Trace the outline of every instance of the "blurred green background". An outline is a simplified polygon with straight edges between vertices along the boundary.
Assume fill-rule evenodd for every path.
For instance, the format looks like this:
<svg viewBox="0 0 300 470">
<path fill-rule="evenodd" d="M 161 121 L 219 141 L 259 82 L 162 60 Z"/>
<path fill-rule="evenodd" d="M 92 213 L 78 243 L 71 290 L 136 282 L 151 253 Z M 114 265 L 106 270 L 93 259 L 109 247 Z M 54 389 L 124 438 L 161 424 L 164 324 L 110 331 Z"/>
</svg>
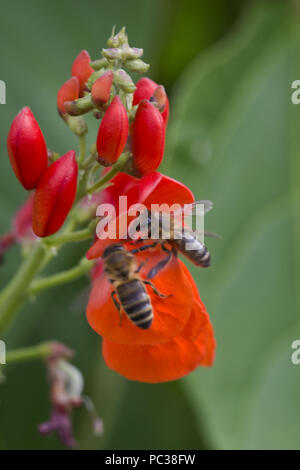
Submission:
<svg viewBox="0 0 300 470">
<path fill-rule="evenodd" d="M 0 228 L 2 233 L 9 229 L 11 217 L 25 196 L 14 177 L 8 162 L 5 142 L 11 120 L 23 105 L 31 106 L 46 136 L 48 147 L 63 152 L 78 145 L 56 113 L 56 92 L 69 75 L 71 63 L 81 49 L 88 49 L 95 59 L 115 24 L 127 27 L 130 43 L 145 50 L 145 60 L 152 64 L 149 76 L 166 86 L 171 98 L 171 119 L 168 131 L 168 144 L 163 170 L 190 186 L 198 199 L 213 199 L 215 207 L 206 220 L 206 228 L 220 233 L 223 239 L 207 241 L 213 257 L 213 267 L 207 271 L 192 268 L 202 297 L 214 323 L 218 345 L 215 366 L 208 370 L 198 370 L 185 379 L 168 384 L 150 385 L 129 382 L 106 368 L 101 358 L 100 339 L 88 326 L 84 312 L 84 293 L 88 287 L 87 279 L 42 294 L 21 312 L 5 337 L 8 348 L 30 345 L 49 339 L 60 340 L 76 351 L 75 364 L 85 373 L 85 393 L 92 397 L 105 425 L 104 437 L 94 437 L 89 416 L 81 410 L 74 413 L 75 435 L 82 449 L 181 449 L 300 448 L 300 367 L 291 364 L 291 341 L 300 338 L 299 285 L 299 255 L 300 107 L 291 104 L 291 82 L 300 78 L 299 41 L 299 5 L 297 1 L 185 0 L 125 0 L 105 1 L 53 0 L 49 2 L 37 0 L 1 0 L 0 34 L 1 55 L 0 78 L 7 83 L 7 105 L 0 105 L 0 209 Z M 36 431 L 37 423 L 47 420 L 50 410 L 45 369 L 40 362 L 5 368 L 7 381 L 0 386 L 0 449 L 62 449 L 56 437 L 41 438 Z M 9 253 L 0 271 L 1 287 L 18 267 L 20 260 L 17 247 Z M 54 262 L 52 271 L 72 266 L 86 245 L 69 249 Z M 91 127 L 92 133 L 97 131 L 95 122 Z"/>
</svg>

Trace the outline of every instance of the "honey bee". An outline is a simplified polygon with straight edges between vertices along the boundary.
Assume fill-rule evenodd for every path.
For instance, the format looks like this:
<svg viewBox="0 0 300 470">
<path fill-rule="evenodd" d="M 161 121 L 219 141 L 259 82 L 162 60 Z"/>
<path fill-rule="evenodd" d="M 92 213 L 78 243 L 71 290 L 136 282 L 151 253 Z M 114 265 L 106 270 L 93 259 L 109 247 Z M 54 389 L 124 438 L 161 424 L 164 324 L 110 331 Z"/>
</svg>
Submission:
<svg viewBox="0 0 300 470">
<path fill-rule="evenodd" d="M 147 238 L 151 238 L 154 226 L 157 236 L 155 237 L 160 239 L 150 245 L 146 245 L 140 249 L 154 248 L 157 244 L 161 244 L 162 248 L 168 255 L 156 266 L 150 270 L 147 277 L 151 280 L 157 273 L 161 269 L 170 261 L 172 255 L 177 255 L 177 251 L 181 253 L 195 265 L 205 268 L 209 267 L 211 262 L 211 256 L 209 251 L 203 242 L 199 240 L 198 234 L 185 226 L 183 231 L 182 212 L 180 209 L 179 214 L 165 214 L 157 212 L 151 212 L 139 226 L 140 233 L 144 232 Z M 204 214 L 212 209 L 213 205 L 211 201 L 201 200 L 190 205 L 189 209 L 191 213 L 195 213 L 195 208 L 200 204 L 204 209 Z M 218 235 L 210 232 L 204 232 L 205 236 L 218 237 Z M 136 240 L 136 243 L 144 242 L 144 238 Z M 169 218 L 168 223 L 165 223 L 166 217 Z M 130 237 L 134 234 L 129 233 Z M 168 246 L 172 247 L 169 250 Z"/>
<path fill-rule="evenodd" d="M 115 243 L 106 248 L 103 253 L 104 267 L 104 271 L 115 290 L 111 294 L 115 306 L 119 310 L 121 318 L 121 308 L 135 326 L 144 329 L 149 329 L 153 321 L 153 310 L 150 298 L 144 285 L 150 285 L 157 296 L 164 298 L 168 297 L 158 291 L 151 281 L 142 280 L 138 274 L 144 263 L 141 263 L 139 267 L 136 266 L 134 254 L 140 251 L 144 251 L 142 247 L 129 251 L 121 244 Z"/>
</svg>

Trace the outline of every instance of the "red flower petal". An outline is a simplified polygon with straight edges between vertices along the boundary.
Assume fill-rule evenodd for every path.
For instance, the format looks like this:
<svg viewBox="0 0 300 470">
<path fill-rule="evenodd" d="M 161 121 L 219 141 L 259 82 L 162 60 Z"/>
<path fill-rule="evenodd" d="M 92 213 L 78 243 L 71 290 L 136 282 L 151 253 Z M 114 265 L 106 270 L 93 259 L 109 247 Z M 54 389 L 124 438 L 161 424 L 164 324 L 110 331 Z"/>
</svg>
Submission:
<svg viewBox="0 0 300 470">
<path fill-rule="evenodd" d="M 153 383 L 164 382 L 178 379 L 190 373 L 199 366 L 207 367 L 212 365 L 214 360 L 216 343 L 214 337 L 212 325 L 208 319 L 205 326 L 194 341 L 188 339 L 182 334 L 168 342 L 154 345 L 126 345 L 113 342 L 107 339 L 103 339 L 102 348 L 103 356 L 107 366 L 130 380 L 134 380 L 142 382 Z"/>
<path fill-rule="evenodd" d="M 206 327 L 202 330 L 197 339 L 196 342 L 198 346 L 202 345 L 204 349 L 204 355 L 201 360 L 200 363 L 201 366 L 210 367 L 213 363 L 215 358 L 216 340 L 215 342 L 213 327 L 209 320 Z"/>
<path fill-rule="evenodd" d="M 151 383 L 165 382 L 178 379 L 186 375 L 195 369 L 199 364 L 203 356 L 202 348 L 199 349 L 196 343 L 181 337 L 177 337 L 172 340 L 165 343 L 154 345 L 128 345 L 120 344 L 104 339 L 102 345 L 103 356 L 107 366 L 130 380 Z"/>
</svg>

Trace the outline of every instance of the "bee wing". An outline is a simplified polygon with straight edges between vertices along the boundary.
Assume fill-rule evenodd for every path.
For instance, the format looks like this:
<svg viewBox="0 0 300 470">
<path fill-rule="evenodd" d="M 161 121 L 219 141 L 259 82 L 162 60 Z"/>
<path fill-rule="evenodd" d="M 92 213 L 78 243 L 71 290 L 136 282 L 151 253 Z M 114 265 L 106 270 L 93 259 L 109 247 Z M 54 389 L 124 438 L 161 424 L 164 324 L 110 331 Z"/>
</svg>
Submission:
<svg viewBox="0 0 300 470">
<path fill-rule="evenodd" d="M 213 202 L 209 200 L 198 200 L 193 203 L 185 205 L 184 210 L 184 214 L 189 215 L 195 215 L 202 214 L 204 215 L 211 210 L 212 210 L 213 206 Z"/>
<path fill-rule="evenodd" d="M 184 220 L 185 230 L 189 231 L 203 243 L 205 236 L 210 237 L 216 238 L 220 238 L 218 235 L 212 232 L 208 232 L 204 230 L 204 215 L 212 209 L 213 205 L 212 201 L 208 200 L 199 200 L 191 204 L 185 206 L 184 211 Z M 197 228 L 192 228 L 195 224 Z"/>
</svg>

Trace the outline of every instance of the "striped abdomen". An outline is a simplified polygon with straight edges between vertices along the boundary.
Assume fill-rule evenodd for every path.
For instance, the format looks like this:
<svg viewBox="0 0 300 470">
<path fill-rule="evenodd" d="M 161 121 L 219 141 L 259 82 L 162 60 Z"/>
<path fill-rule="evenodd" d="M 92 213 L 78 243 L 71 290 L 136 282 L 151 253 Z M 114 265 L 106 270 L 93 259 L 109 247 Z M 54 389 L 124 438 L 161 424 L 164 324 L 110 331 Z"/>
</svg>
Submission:
<svg viewBox="0 0 300 470">
<path fill-rule="evenodd" d="M 195 265 L 203 267 L 210 267 L 210 253 L 204 244 L 199 240 L 191 234 L 186 234 L 188 235 L 183 235 L 181 239 L 172 240 L 171 244 Z M 192 249 L 188 249 L 189 245 Z"/>
<path fill-rule="evenodd" d="M 144 285 L 142 281 L 138 279 L 132 279 L 134 280 L 127 281 L 117 286 L 116 291 L 120 304 L 130 320 L 137 326 L 143 329 L 147 329 L 151 326 L 153 319 L 153 312 L 151 302 L 148 294 Z"/>
</svg>

